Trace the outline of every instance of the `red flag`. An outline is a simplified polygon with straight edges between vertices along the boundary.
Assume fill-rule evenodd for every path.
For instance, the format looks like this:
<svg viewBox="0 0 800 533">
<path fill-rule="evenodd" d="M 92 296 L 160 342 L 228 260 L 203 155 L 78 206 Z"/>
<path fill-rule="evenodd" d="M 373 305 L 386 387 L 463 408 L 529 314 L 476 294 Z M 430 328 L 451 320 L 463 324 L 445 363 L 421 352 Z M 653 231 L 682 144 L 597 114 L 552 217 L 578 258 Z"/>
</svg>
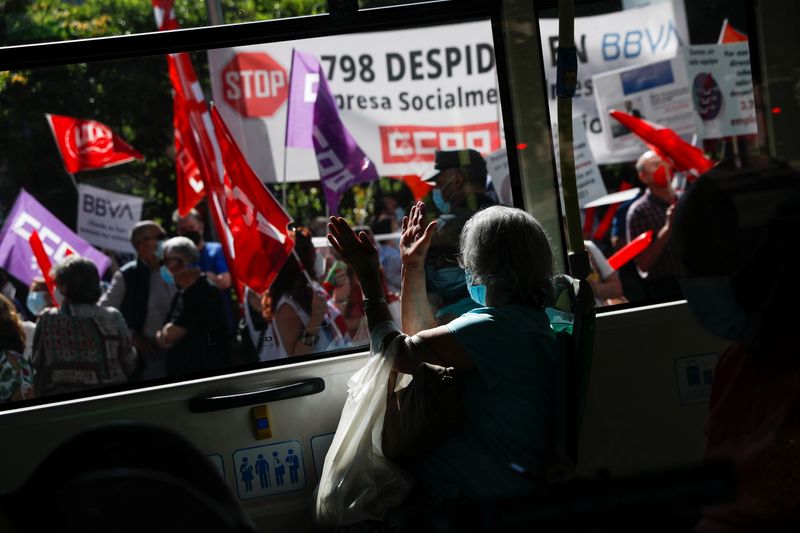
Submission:
<svg viewBox="0 0 800 533">
<path fill-rule="evenodd" d="M 143 159 L 142 155 L 128 144 L 107 126 L 94 120 L 82 119 L 59 115 L 47 114 L 47 118 L 63 161 L 66 171 L 71 174 L 85 170 L 101 169 L 129 162 L 136 159 Z"/>
<path fill-rule="evenodd" d="M 178 211 L 181 216 L 185 216 L 206 195 L 203 180 L 203 167 L 194 134 L 191 128 L 190 112 L 194 111 L 202 113 L 205 109 L 205 102 L 201 91 L 195 95 L 192 85 L 196 80 L 196 75 L 189 59 L 184 52 L 167 56 L 170 79 L 174 90 L 173 103 L 173 117 Z M 152 3 L 159 31 L 179 29 L 173 6 L 174 0 L 153 0 Z M 184 77 L 180 76 L 183 69 Z M 186 79 L 185 85 L 182 78 Z M 202 132 L 198 137 L 202 138 Z"/>
<path fill-rule="evenodd" d="M 629 243 L 623 247 L 607 260 L 612 269 L 617 270 L 644 251 L 653 241 L 653 230 L 648 230 L 635 238 Z"/>
<path fill-rule="evenodd" d="M 611 110 L 610 115 L 629 129 L 647 144 L 649 148 L 658 154 L 660 158 L 671 165 L 673 169 L 690 174 L 686 178 L 698 177 L 712 168 L 716 163 L 705 156 L 702 150 L 688 143 L 682 139 L 672 130 L 616 110 Z"/>
<path fill-rule="evenodd" d="M 747 35 L 737 30 L 729 24 L 727 17 L 723 22 L 722 28 L 718 40 L 718 44 L 723 44 L 740 42 L 744 42 L 748 41 Z"/>
<path fill-rule="evenodd" d="M 221 242 L 224 255 L 240 302 L 244 301 L 243 289 L 236 272 L 232 234 L 225 223 L 223 174 L 221 158 L 207 104 L 189 55 L 185 52 L 167 55 L 170 77 L 174 91 L 174 107 L 179 107 L 174 118 L 176 149 L 179 143 L 185 150 L 176 152 L 176 167 L 184 166 L 175 170 L 178 180 L 179 212 L 188 212 L 193 201 L 198 195 L 199 184 L 180 177 L 200 177 L 203 183 L 203 192 L 207 194 L 209 209 L 216 232 Z M 180 29 L 173 8 L 174 0 L 152 0 L 157 25 L 160 31 Z M 196 175 L 191 170 L 194 165 L 198 168 Z"/>
<path fill-rule="evenodd" d="M 175 140 L 175 156 L 178 209 L 180 216 L 186 216 L 192 208 L 196 206 L 205 196 L 205 187 L 198 162 L 201 158 L 197 152 L 197 145 L 194 141 L 194 137 L 189 120 L 189 106 L 181 91 L 175 91 L 173 102 L 173 120 Z M 174 71 L 174 61 L 170 60 L 170 72 Z"/>
<path fill-rule="evenodd" d="M 237 275 L 243 283 L 254 291 L 261 293 L 268 289 L 292 251 L 294 242 L 288 229 L 291 219 L 262 183 L 246 161 L 215 107 L 212 106 L 212 118 L 218 142 L 222 152 L 225 170 L 227 221 L 233 237 Z"/>
<path fill-rule="evenodd" d="M 36 230 L 33 230 L 29 238 L 29 242 L 35 258 L 39 267 L 42 272 L 51 300 L 55 306 L 58 306 L 54 294 L 55 284 L 50 274 L 52 266 L 50 259 Z"/>
<path fill-rule="evenodd" d="M 403 181 L 410 189 L 414 197 L 415 201 L 419 201 L 433 190 L 433 186 L 421 180 L 420 176 L 414 175 L 406 175 L 395 178 Z"/>
</svg>

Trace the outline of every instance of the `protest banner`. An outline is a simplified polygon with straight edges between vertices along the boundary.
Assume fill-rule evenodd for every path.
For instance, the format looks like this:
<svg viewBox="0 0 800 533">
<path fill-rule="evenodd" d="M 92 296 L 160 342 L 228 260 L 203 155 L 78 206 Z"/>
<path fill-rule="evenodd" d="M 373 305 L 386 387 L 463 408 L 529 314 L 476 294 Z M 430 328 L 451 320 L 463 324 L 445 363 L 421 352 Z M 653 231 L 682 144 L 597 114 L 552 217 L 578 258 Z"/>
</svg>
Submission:
<svg viewBox="0 0 800 533">
<path fill-rule="evenodd" d="M 503 147 L 486 156 L 487 168 L 494 190 L 499 202 L 504 205 L 513 206 L 513 197 L 510 176 L 510 172 L 506 148 Z"/>
<path fill-rule="evenodd" d="M 102 276 L 110 265 L 110 259 L 76 234 L 23 189 L 19 194 L 0 233 L 0 266 L 23 283 L 29 285 L 35 277 L 43 277 L 28 240 L 34 230 L 38 233 L 51 264 L 56 265 L 69 255 L 76 254 L 87 258 L 94 262 Z"/>
<path fill-rule="evenodd" d="M 628 128 L 610 117 L 609 113 L 613 110 L 625 112 L 632 117 L 658 123 L 661 127 L 668 128 L 689 142 L 697 131 L 696 119 L 689 87 L 689 83 L 683 58 L 679 56 L 670 59 L 658 61 L 639 66 L 622 69 L 594 76 L 593 80 L 598 109 L 601 113 L 606 150 L 625 155 L 627 160 L 635 160 L 644 152 L 644 147 L 637 136 Z"/>
<path fill-rule="evenodd" d="M 433 167 L 435 149 L 473 148 L 485 155 L 502 146 L 500 101 L 497 83 L 491 24 L 486 21 L 379 33 L 362 33 L 208 51 L 209 67 L 214 99 L 222 116 L 249 162 L 263 182 L 319 180 L 319 173 L 312 146 L 298 147 L 290 141 L 288 149 L 284 150 L 288 89 L 292 50 L 298 48 L 319 58 L 346 128 L 383 176 L 419 175 Z M 314 80 L 311 72 L 306 84 L 312 88 Z M 284 176 L 284 153 L 286 157 L 286 171 Z"/>
<path fill-rule="evenodd" d="M 583 208 L 585 204 L 607 195 L 607 190 L 589 144 L 587 133 L 582 120 L 578 117 L 573 117 L 573 146 L 577 189 L 579 206 Z M 560 165 L 560 158 L 555 158 L 559 184 L 561 184 Z M 558 146 L 558 130 L 553 128 L 554 146 Z"/>
<path fill-rule="evenodd" d="M 133 254 L 135 251 L 130 241 L 130 233 L 136 223 L 141 220 L 143 204 L 143 199 L 139 197 L 110 191 L 85 184 L 79 184 L 78 188 L 79 198 L 78 205 L 77 234 L 96 246 L 114 251 Z"/>
<path fill-rule="evenodd" d="M 599 165 L 633 160 L 631 152 L 616 152 L 607 148 L 603 136 L 606 125 L 602 122 L 595 100 L 595 88 L 592 78 L 597 74 L 635 65 L 640 65 L 675 56 L 680 46 L 688 43 L 688 32 L 684 16 L 679 15 L 683 10 L 683 2 L 664 2 L 658 4 L 601 15 L 575 18 L 575 44 L 578 54 L 578 81 L 577 90 L 573 103 L 573 117 L 579 117 L 584 125 L 594 159 Z M 556 51 L 558 44 L 558 19 L 540 19 L 539 26 L 551 120 L 555 129 L 557 99 L 556 94 Z"/>
<path fill-rule="evenodd" d="M 749 46 L 746 41 L 728 44 L 687 46 L 684 53 L 698 127 L 698 133 L 701 139 L 713 139 L 731 136 L 757 134 L 756 113 L 751 70 Z"/>
</svg>

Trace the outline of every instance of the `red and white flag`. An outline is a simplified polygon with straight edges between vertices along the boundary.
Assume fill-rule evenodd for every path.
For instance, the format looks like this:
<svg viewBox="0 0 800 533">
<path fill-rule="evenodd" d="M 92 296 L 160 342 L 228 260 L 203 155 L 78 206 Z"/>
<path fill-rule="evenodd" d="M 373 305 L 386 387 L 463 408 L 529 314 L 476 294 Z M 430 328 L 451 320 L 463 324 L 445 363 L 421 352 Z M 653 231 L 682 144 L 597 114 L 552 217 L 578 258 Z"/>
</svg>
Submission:
<svg viewBox="0 0 800 533">
<path fill-rule="evenodd" d="M 191 172 L 192 165 L 197 167 L 199 176 L 202 180 L 204 194 L 208 194 L 208 205 L 214 227 L 221 241 L 225 258 L 241 300 L 243 296 L 236 271 L 232 234 L 225 223 L 223 170 L 221 156 L 207 104 L 189 55 L 185 52 L 167 55 L 170 77 L 174 92 L 174 106 L 177 116 L 173 122 L 180 127 L 175 130 L 177 148 L 179 143 L 185 149 L 180 154 L 181 160 L 176 162 L 176 166 L 181 166 L 188 170 L 178 169 L 176 173 L 179 179 L 198 175 Z M 175 0 L 152 0 L 157 25 L 160 31 L 179 29 L 173 6 Z M 192 197 L 198 194 L 199 184 L 196 182 L 184 181 L 178 185 L 179 196 L 182 190 L 187 193 L 180 198 L 186 202 L 179 205 L 179 212 L 189 212 Z M 196 194 L 188 194 L 189 186 Z"/>
<path fill-rule="evenodd" d="M 182 91 L 175 90 L 173 101 L 173 119 L 174 133 L 177 197 L 178 209 L 180 216 L 186 216 L 205 196 L 205 189 L 200 165 L 201 159 L 191 126 L 189 118 L 190 107 Z M 176 71 L 175 62 L 170 58 L 169 63 L 171 80 L 179 85 L 179 78 Z"/>
<path fill-rule="evenodd" d="M 127 143 L 107 126 L 97 121 L 52 114 L 46 114 L 47 118 L 63 161 L 65 169 L 68 173 L 73 174 L 80 171 L 100 169 L 126 163 L 138 159 L 143 159 L 142 155 Z"/>
<path fill-rule="evenodd" d="M 236 270 L 241 282 L 254 291 L 262 293 L 267 290 L 292 252 L 294 242 L 288 227 L 291 220 L 280 204 L 266 188 L 246 161 L 218 112 L 216 108 L 212 107 L 212 117 L 218 141 L 222 151 L 225 171 L 227 221 L 234 239 Z"/>
</svg>

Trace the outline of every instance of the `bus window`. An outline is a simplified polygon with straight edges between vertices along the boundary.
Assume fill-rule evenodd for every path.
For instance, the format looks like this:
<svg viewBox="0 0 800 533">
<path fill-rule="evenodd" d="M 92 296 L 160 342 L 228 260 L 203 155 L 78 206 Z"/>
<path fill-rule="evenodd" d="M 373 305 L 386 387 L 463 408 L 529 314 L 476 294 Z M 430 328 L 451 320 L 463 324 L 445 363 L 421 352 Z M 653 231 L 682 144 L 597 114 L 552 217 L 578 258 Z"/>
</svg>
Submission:
<svg viewBox="0 0 800 533">
<path fill-rule="evenodd" d="M 769 104 L 757 81 L 762 78 L 756 67 L 754 21 L 743 2 L 611 2 L 591 1 L 576 3 L 575 43 L 578 66 L 578 84 L 572 104 L 575 163 L 584 237 L 593 268 L 589 279 L 599 306 L 652 303 L 683 299 L 677 279 L 683 273 L 670 233 L 675 204 L 695 179 L 717 163 L 747 166 L 748 154 L 766 154 L 767 118 L 774 122 L 788 103 Z M 536 16 L 552 130 L 556 132 L 556 50 L 558 46 L 558 14 L 553 2 L 536 2 Z M 520 21 L 516 36 L 532 30 Z M 784 136 L 769 141 L 778 144 L 787 142 Z M 794 109 L 797 103 L 790 100 L 787 107 Z"/>
<path fill-rule="evenodd" d="M 492 27 L 488 19 L 428 27 L 342 35 L 212 49 L 208 51 L 29 68 L 6 72 L 0 98 L 8 127 L 1 132 L 0 167 L 5 176 L 2 266 L 6 272 L 30 345 L 16 354 L 31 364 L 37 402 L 220 374 L 235 369 L 270 367 L 366 349 L 369 344 L 358 280 L 325 242 L 327 215 L 340 215 L 369 234 L 380 253 L 385 293 L 399 320 L 400 260 L 397 246 L 403 218 L 417 200 L 426 203 L 428 217 L 440 221 L 428 262 L 428 297 L 440 324 L 473 307 L 457 257 L 460 228 L 480 208 L 495 204 L 527 206 L 545 223 L 555 247 L 560 246 L 551 174 L 536 178 L 539 197 L 523 198 L 513 162 L 517 148 L 507 151 L 504 121 L 511 111 L 502 107 Z M 73 255 L 90 259 L 100 280 L 99 298 L 78 300 L 68 275 L 49 280 L 49 265 L 71 264 Z M 549 160 L 549 153 L 537 151 L 530 161 Z M 43 252 L 37 256 L 30 243 L 39 238 Z M 126 361 L 110 370 L 103 366 L 110 360 Z"/>
</svg>

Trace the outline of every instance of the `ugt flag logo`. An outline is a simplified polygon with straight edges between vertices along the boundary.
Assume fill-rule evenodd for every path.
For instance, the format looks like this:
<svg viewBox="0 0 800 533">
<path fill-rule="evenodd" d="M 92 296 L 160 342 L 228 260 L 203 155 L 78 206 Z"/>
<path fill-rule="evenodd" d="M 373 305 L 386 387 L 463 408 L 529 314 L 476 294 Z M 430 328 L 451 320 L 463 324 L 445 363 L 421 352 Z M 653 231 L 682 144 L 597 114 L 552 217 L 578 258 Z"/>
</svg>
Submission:
<svg viewBox="0 0 800 533">
<path fill-rule="evenodd" d="M 136 159 L 143 159 L 142 155 L 128 144 L 107 126 L 97 121 L 81 119 L 66 116 L 50 114 L 46 115 L 67 172 L 71 174 L 85 170 L 99 169 L 126 163 Z"/>
</svg>

